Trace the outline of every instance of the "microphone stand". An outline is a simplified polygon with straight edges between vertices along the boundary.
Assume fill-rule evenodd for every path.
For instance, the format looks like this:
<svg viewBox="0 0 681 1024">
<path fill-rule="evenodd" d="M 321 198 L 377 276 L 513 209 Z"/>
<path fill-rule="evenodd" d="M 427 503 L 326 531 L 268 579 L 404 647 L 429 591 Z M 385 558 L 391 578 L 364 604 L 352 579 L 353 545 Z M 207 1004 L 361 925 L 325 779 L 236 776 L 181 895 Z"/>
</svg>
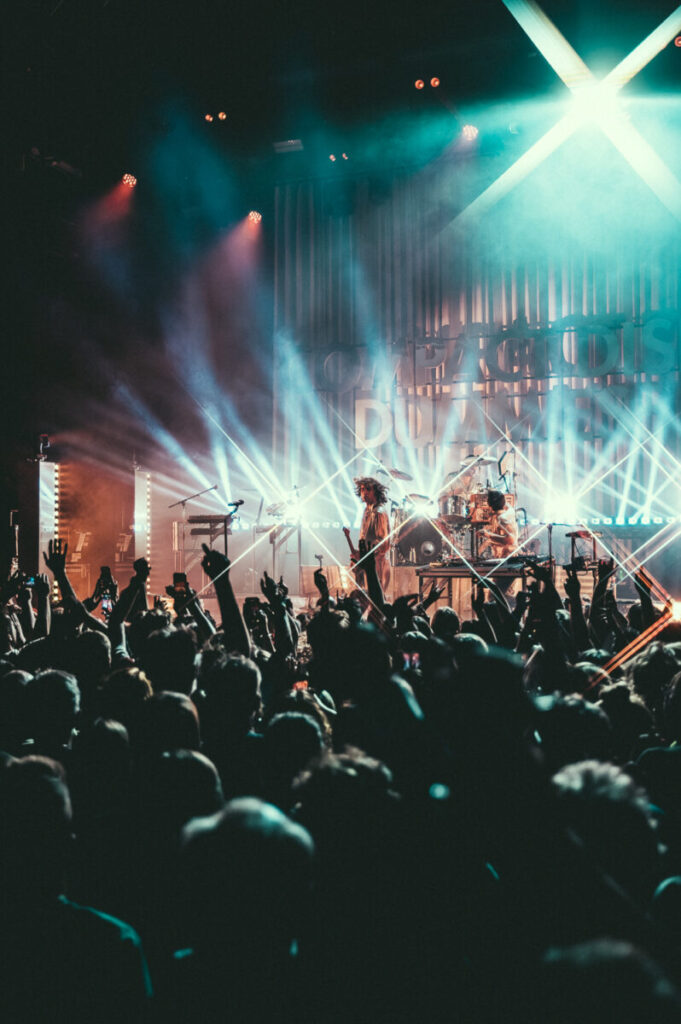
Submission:
<svg viewBox="0 0 681 1024">
<path fill-rule="evenodd" d="M 184 559 L 186 544 L 186 504 L 190 501 L 204 494 L 218 489 L 218 484 L 204 489 L 200 491 L 185 497 L 167 506 L 169 510 L 181 504 L 182 508 L 182 539 L 181 562 L 181 571 L 184 571 Z"/>
<path fill-rule="evenodd" d="M 185 507 L 187 502 L 204 494 L 218 489 L 218 484 L 207 488 L 199 492 L 194 493 L 167 506 L 169 509 L 179 505 L 183 505 L 183 514 L 184 516 Z"/>
</svg>

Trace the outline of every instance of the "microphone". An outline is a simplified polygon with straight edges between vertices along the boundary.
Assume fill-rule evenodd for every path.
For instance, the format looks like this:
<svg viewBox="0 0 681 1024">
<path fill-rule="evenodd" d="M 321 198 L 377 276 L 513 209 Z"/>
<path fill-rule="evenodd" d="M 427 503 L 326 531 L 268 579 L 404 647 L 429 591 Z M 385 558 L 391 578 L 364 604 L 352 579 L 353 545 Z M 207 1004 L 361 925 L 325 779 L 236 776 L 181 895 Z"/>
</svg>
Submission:
<svg viewBox="0 0 681 1024">
<path fill-rule="evenodd" d="M 244 499 L 240 499 L 232 502 L 229 502 L 228 505 L 235 508 L 240 506 L 244 504 Z"/>
</svg>

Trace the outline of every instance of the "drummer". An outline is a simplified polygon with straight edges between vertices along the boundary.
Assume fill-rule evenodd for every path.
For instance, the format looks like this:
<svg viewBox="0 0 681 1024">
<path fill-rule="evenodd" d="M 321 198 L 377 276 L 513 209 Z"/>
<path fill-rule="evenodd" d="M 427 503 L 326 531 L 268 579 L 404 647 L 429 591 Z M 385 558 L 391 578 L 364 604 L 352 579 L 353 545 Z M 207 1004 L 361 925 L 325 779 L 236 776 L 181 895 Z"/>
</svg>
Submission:
<svg viewBox="0 0 681 1024">
<path fill-rule="evenodd" d="M 518 549 L 519 543 L 519 536 L 518 525 L 514 508 L 507 503 L 506 496 L 498 490 L 489 489 L 487 493 L 487 501 L 492 514 L 486 526 L 481 532 L 481 536 L 484 547 L 482 553 L 487 554 L 496 559 L 506 559 L 513 555 Z"/>
<path fill-rule="evenodd" d="M 461 498 L 463 503 L 475 489 L 478 466 L 476 461 L 449 474 L 446 485 L 439 495 L 440 514 L 447 511 L 449 507 L 448 502 L 449 498 Z"/>
</svg>

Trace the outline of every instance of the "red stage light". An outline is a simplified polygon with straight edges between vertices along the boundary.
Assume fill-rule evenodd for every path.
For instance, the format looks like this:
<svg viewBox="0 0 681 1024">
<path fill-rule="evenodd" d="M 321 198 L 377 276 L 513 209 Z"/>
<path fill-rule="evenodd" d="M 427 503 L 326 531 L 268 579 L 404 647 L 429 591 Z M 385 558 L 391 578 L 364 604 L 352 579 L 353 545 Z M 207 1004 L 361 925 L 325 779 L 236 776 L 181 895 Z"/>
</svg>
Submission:
<svg viewBox="0 0 681 1024">
<path fill-rule="evenodd" d="M 329 160 L 332 162 L 334 162 L 336 161 L 336 157 L 334 154 L 330 154 L 329 156 Z"/>
<path fill-rule="evenodd" d="M 342 158 L 347 161 L 349 159 L 348 155 L 344 152 L 342 154 Z"/>
<path fill-rule="evenodd" d="M 431 87 L 435 88 L 439 87 L 440 83 L 440 79 L 436 77 L 432 77 L 430 81 L 430 83 Z"/>
<path fill-rule="evenodd" d="M 209 123 L 214 121 L 214 117 L 212 114 L 208 113 L 209 114 L 206 114 L 204 118 L 206 122 L 210 122 Z"/>
<path fill-rule="evenodd" d="M 251 210 L 248 215 L 248 219 L 251 223 L 256 224 L 261 222 L 262 218 L 262 214 L 255 210 Z"/>
<path fill-rule="evenodd" d="M 677 47 L 681 47 L 681 35 L 677 36 L 674 40 L 674 45 Z"/>
<path fill-rule="evenodd" d="M 227 116 L 226 112 L 222 111 L 221 110 L 218 114 L 218 119 L 224 121 L 227 117 Z"/>
<path fill-rule="evenodd" d="M 416 89 L 419 90 L 423 89 L 425 84 L 423 80 L 419 79 L 417 80 L 416 80 L 414 84 Z"/>
<path fill-rule="evenodd" d="M 129 173 L 125 173 L 122 177 L 122 183 L 126 185 L 130 188 L 134 188 L 137 184 L 137 180 L 135 176 Z"/>
</svg>

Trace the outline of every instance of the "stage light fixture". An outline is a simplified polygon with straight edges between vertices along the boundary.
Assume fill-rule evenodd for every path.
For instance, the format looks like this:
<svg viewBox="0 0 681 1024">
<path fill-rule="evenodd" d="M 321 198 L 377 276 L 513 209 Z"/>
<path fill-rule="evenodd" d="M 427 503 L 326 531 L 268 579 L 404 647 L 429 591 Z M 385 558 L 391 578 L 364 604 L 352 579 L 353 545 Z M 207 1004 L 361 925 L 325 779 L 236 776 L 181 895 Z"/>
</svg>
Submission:
<svg viewBox="0 0 681 1024">
<path fill-rule="evenodd" d="M 348 155 L 344 152 L 342 154 L 342 159 L 347 161 L 349 159 Z"/>
<path fill-rule="evenodd" d="M 135 187 L 137 183 L 137 178 L 133 175 L 129 173 L 125 173 L 122 177 L 122 183 L 126 185 L 131 188 Z"/>
<path fill-rule="evenodd" d="M 249 222 L 256 224 L 262 222 L 262 215 L 259 211 L 251 210 L 248 215 Z"/>
<path fill-rule="evenodd" d="M 220 111 L 217 116 L 218 116 L 218 119 L 222 121 L 226 120 L 227 116 L 227 115 L 225 111 Z"/>
<path fill-rule="evenodd" d="M 423 80 L 419 79 L 417 79 L 414 84 L 416 89 L 418 90 L 422 90 L 424 88 L 425 84 Z"/>
<path fill-rule="evenodd" d="M 331 162 L 335 162 L 337 158 L 336 158 L 335 154 L 331 154 L 329 155 L 329 159 Z"/>
<path fill-rule="evenodd" d="M 440 79 L 437 77 L 432 77 L 430 81 L 430 84 L 432 88 L 438 88 L 440 85 Z"/>
<path fill-rule="evenodd" d="M 673 621 L 681 621 L 681 601 L 672 600 L 671 605 L 671 617 Z"/>
<path fill-rule="evenodd" d="M 464 138 L 468 141 L 472 141 L 478 136 L 479 132 L 478 128 L 471 124 L 465 124 L 462 129 L 462 134 Z"/>
<path fill-rule="evenodd" d="M 674 40 L 674 45 L 677 47 L 681 48 L 681 35 L 677 36 Z"/>
<path fill-rule="evenodd" d="M 212 114 L 208 113 L 204 116 L 205 121 L 211 123 L 214 121 L 214 117 Z"/>
</svg>

